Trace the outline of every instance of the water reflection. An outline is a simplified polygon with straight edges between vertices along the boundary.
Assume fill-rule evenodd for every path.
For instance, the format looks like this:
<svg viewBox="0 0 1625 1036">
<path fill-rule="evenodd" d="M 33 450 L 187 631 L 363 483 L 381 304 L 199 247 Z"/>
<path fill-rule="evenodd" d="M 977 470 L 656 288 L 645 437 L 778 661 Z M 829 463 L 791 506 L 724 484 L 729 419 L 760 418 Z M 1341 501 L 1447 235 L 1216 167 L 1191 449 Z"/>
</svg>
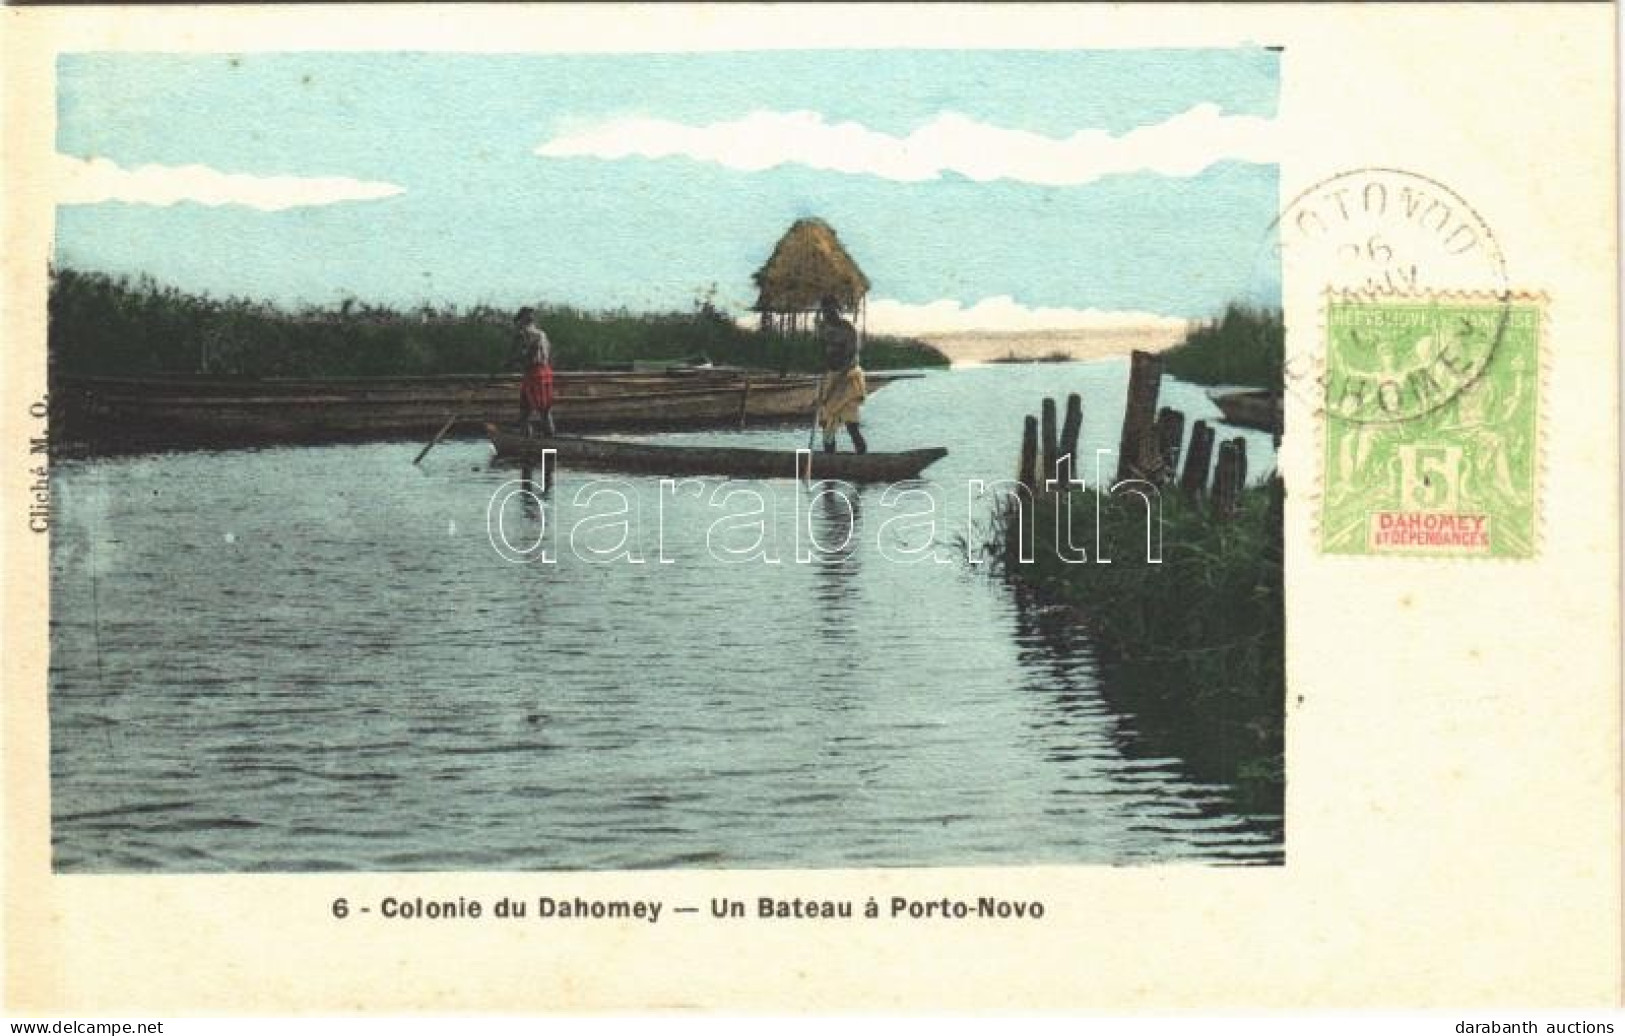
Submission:
<svg viewBox="0 0 1625 1036">
<path fill-rule="evenodd" d="M 539 521 L 542 517 L 542 495 L 549 493 L 552 487 L 550 479 L 539 488 L 533 476 L 533 465 L 528 462 L 521 469 L 521 497 L 524 516 L 530 519 Z"/>
<path fill-rule="evenodd" d="M 807 491 L 811 494 L 805 519 L 818 629 L 821 640 L 832 650 L 847 653 L 855 636 L 854 623 L 858 621 L 857 597 L 862 553 L 860 546 L 864 535 L 862 495 L 855 485 L 840 481 L 824 481 L 808 484 Z"/>
<path fill-rule="evenodd" d="M 1028 585 L 1011 582 L 1010 591 L 1016 606 L 1015 611 L 1017 653 L 1025 672 L 1031 674 L 1030 682 L 1046 689 L 1064 715 L 1093 715 L 1098 696 L 1095 691 L 1097 671 L 1092 644 L 1087 638 L 1080 613 L 1075 609 L 1048 601 Z"/>
<path fill-rule="evenodd" d="M 585 473 L 489 470 L 487 443 L 445 442 L 411 479 L 402 478 L 418 445 L 383 444 L 145 457 L 62 465 L 53 473 L 62 511 L 52 531 L 51 726 L 54 867 L 61 871 L 343 869 L 952 866 L 1222 861 L 1279 854 L 1279 839 L 1248 829 L 1211 789 L 1142 738 L 1142 717 L 1114 704 L 1084 628 L 962 563 L 903 563 L 881 555 L 875 533 L 898 513 L 875 488 L 820 496 L 788 479 L 761 483 L 779 559 L 722 563 L 707 538 L 726 508 L 704 493 L 664 494 L 654 478 L 624 482 L 643 519 L 642 563 L 580 559 L 569 548 Z M 1010 414 L 1069 383 L 1087 394 L 1085 441 L 1116 442 L 1124 369 L 1080 366 L 964 371 L 889 388 L 871 401 L 877 450 L 943 442 L 954 450 L 931 474 L 944 488 L 941 539 L 984 517 L 966 484 L 1010 469 Z M 499 553 L 487 525 L 492 500 L 507 486 L 508 537 L 522 550 L 544 534 L 556 561 Z M 714 437 L 730 445 L 784 446 L 782 430 Z M 1178 404 L 1203 417 L 1206 397 L 1192 388 Z M 817 549 L 818 563 L 794 563 L 796 548 Z"/>
<path fill-rule="evenodd" d="M 528 457 L 522 462 L 520 481 L 527 504 L 526 514 L 530 517 L 538 517 L 541 512 L 535 498 L 550 495 L 554 485 L 556 463 L 550 458 L 544 458 L 544 464 L 538 465 Z M 542 471 L 542 478 L 540 486 L 534 476 L 538 466 Z"/>
<path fill-rule="evenodd" d="M 1102 667 L 1089 634 L 1087 612 L 1047 598 L 1027 585 L 1011 582 L 1008 588 L 1015 607 L 1016 640 L 1029 694 L 1041 695 L 1050 705 L 1038 726 L 1045 731 L 1046 758 L 1058 764 L 1070 763 L 1110 742 L 1110 751 L 1138 763 L 1132 770 L 1136 780 L 1153 780 L 1162 774 L 1188 783 L 1197 790 L 1172 807 L 1164 802 L 1149 810 L 1150 818 L 1137 829 L 1164 836 L 1179 828 L 1168 820 L 1205 822 L 1221 837 L 1244 833 L 1258 838 L 1262 845 L 1226 849 L 1225 858 L 1238 863 L 1280 863 L 1281 818 L 1277 815 L 1245 815 L 1234 789 L 1215 780 L 1207 780 L 1187 761 L 1201 754 L 1205 732 L 1182 715 L 1186 711 L 1138 707 L 1167 695 L 1168 688 L 1151 686 L 1156 677 L 1127 666 Z M 1189 696 L 1191 688 L 1175 688 L 1175 696 Z"/>
</svg>

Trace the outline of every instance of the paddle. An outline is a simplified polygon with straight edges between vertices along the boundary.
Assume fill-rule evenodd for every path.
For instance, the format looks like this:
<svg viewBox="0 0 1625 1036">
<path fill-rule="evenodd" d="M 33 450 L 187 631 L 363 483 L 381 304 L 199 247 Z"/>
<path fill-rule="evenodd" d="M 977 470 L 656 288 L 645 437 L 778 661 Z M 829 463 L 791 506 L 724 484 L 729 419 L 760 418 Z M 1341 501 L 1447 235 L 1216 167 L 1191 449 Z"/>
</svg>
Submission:
<svg viewBox="0 0 1625 1036">
<path fill-rule="evenodd" d="M 823 389 L 823 380 L 821 376 L 819 388 L 812 415 L 813 419 L 809 434 L 808 450 L 810 454 L 817 451 L 817 440 L 820 427 L 820 414 L 822 405 Z M 809 456 L 805 472 L 801 473 L 805 479 L 811 481 L 811 457 Z"/>
<path fill-rule="evenodd" d="M 424 458 L 442 439 L 458 420 L 462 419 L 465 415 L 464 410 L 460 409 L 450 415 L 444 424 L 430 441 L 414 459 L 413 464 L 418 465 Z M 462 400 L 462 407 L 466 407 L 472 399 L 473 393 L 469 392 Z"/>
<path fill-rule="evenodd" d="M 420 452 L 413 461 L 414 465 L 418 465 L 433 448 L 446 434 L 462 415 L 458 413 L 453 413 L 432 439 Z"/>
</svg>

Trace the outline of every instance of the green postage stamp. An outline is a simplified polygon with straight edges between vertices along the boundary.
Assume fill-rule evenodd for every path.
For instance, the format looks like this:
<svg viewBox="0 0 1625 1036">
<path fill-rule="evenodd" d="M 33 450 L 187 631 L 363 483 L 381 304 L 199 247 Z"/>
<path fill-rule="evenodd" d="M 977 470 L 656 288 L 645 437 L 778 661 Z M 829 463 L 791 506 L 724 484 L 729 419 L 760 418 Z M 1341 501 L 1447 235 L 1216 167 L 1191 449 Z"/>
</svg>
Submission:
<svg viewBox="0 0 1625 1036">
<path fill-rule="evenodd" d="M 1408 298 L 1335 296 L 1328 302 L 1324 459 L 1325 483 L 1321 511 L 1321 548 L 1330 554 L 1532 558 L 1537 546 L 1538 421 L 1542 312 L 1539 299 L 1485 294 Z"/>
</svg>

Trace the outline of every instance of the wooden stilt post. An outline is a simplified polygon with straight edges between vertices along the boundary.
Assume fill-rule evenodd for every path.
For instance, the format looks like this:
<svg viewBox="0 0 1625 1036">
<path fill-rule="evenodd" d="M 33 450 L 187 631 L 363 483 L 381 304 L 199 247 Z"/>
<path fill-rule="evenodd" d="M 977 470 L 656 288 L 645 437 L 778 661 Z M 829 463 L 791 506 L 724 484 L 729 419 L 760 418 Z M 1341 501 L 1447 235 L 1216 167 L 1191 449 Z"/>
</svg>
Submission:
<svg viewBox="0 0 1625 1036">
<path fill-rule="evenodd" d="M 1056 477 L 1055 467 L 1059 456 L 1057 418 L 1057 408 L 1054 398 L 1044 398 L 1041 407 L 1041 448 L 1038 460 L 1038 473 L 1037 488 L 1044 488 L 1048 481 Z"/>
<path fill-rule="evenodd" d="M 1161 482 L 1172 483 L 1177 479 L 1179 471 L 1179 461 L 1184 431 L 1185 417 L 1181 411 L 1165 407 L 1159 413 L 1157 421 L 1157 434 L 1161 463 L 1162 461 Z"/>
<path fill-rule="evenodd" d="M 1119 462 L 1116 477 L 1118 481 L 1134 478 L 1155 480 L 1159 452 L 1155 437 L 1155 415 L 1162 371 L 1162 359 L 1157 355 L 1137 350 L 1132 353 L 1129 385 L 1119 451 Z"/>
<path fill-rule="evenodd" d="M 742 429 L 746 427 L 748 404 L 751 386 L 750 376 L 746 374 L 743 379 L 743 383 L 738 415 L 738 426 Z"/>
<path fill-rule="evenodd" d="M 1081 396 L 1077 393 L 1070 393 L 1067 398 L 1065 415 L 1060 435 L 1059 448 L 1063 461 L 1062 472 L 1062 482 L 1069 490 L 1075 481 L 1075 474 L 1078 469 L 1077 452 L 1082 420 L 1082 407 Z"/>
<path fill-rule="evenodd" d="M 1038 447 L 1038 419 L 1029 414 L 1025 419 L 1017 481 L 1031 494 L 1035 489 L 1034 473 L 1036 468 Z"/>
<path fill-rule="evenodd" d="M 1235 470 L 1234 476 L 1236 493 L 1238 498 L 1241 490 L 1246 486 L 1247 468 L 1247 458 L 1246 441 L 1243 437 L 1237 436 L 1231 440 L 1236 453 Z"/>
<path fill-rule="evenodd" d="M 1233 439 L 1220 444 L 1218 461 L 1215 470 L 1211 498 L 1213 514 L 1218 520 L 1229 520 L 1236 514 L 1239 485 L 1237 477 L 1240 472 L 1244 454 L 1239 440 Z"/>
<path fill-rule="evenodd" d="M 1221 520 L 1227 517 L 1225 503 L 1233 461 L 1230 441 L 1223 441 L 1218 444 L 1217 457 L 1214 467 L 1211 490 L 1209 500 L 1212 516 Z"/>
<path fill-rule="evenodd" d="M 1284 484 L 1279 474 L 1271 476 L 1268 484 L 1269 488 L 1268 506 L 1266 512 L 1266 554 L 1274 560 L 1282 559 L 1284 547 Z"/>
<path fill-rule="evenodd" d="M 1186 453 L 1183 471 L 1179 484 L 1182 491 L 1191 496 L 1197 496 L 1206 491 L 1215 433 L 1206 421 L 1198 420 L 1193 426 L 1189 447 Z"/>
</svg>

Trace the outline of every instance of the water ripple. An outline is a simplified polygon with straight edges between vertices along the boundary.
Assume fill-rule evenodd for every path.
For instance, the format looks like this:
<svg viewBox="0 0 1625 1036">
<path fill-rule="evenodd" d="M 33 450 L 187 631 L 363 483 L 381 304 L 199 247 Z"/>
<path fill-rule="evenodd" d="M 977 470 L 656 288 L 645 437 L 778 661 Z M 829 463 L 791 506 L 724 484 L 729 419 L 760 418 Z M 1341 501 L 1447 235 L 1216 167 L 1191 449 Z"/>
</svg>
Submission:
<svg viewBox="0 0 1625 1036">
<path fill-rule="evenodd" d="M 1190 779 L 1180 759 L 1133 757 L 1133 720 L 1108 706 L 1084 634 L 1071 647 L 1031 634 L 1008 590 L 962 563 L 895 565 L 877 552 L 885 514 L 877 490 L 854 496 L 854 547 L 829 565 L 719 563 L 706 554 L 717 511 L 691 496 L 665 500 L 664 546 L 673 564 L 510 564 L 491 551 L 484 526 L 488 497 L 511 473 L 486 469 L 483 443 L 445 442 L 416 470 L 411 443 L 129 457 L 59 464 L 52 558 L 50 702 L 54 866 L 61 871 L 255 871 L 904 866 L 1047 863 L 1122 865 L 1187 859 L 1236 866 L 1280 862 L 1279 819 L 1237 816 L 1219 789 Z M 1070 384 L 1086 394 L 1084 442 L 1114 446 L 1121 416 L 1122 364 L 956 372 L 887 388 L 865 409 L 878 447 L 944 441 L 954 452 L 931 472 L 947 505 L 935 537 L 946 543 L 970 525 L 963 480 L 1010 468 L 1009 416 Z M 764 482 L 769 530 L 787 552 L 798 530 L 839 531 L 841 515 L 809 507 L 791 482 Z M 674 440 L 783 445 L 783 430 L 672 436 Z M 557 527 L 586 475 L 566 472 L 544 506 Z M 1166 402 L 1198 418 L 1212 411 L 1199 391 L 1169 383 Z M 656 481 L 625 481 L 645 516 L 655 513 Z M 126 492 L 130 481 L 165 487 L 161 495 Z M 652 528 L 639 528 L 641 550 L 656 557 Z"/>
</svg>

